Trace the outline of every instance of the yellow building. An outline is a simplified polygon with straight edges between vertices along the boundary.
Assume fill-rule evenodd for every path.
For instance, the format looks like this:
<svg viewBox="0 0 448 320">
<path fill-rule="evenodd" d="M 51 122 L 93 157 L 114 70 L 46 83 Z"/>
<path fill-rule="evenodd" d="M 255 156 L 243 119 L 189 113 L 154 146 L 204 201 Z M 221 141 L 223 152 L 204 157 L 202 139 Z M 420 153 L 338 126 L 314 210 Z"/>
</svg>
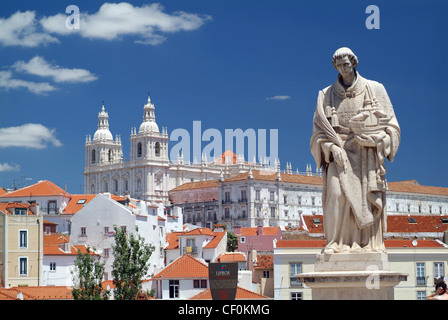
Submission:
<svg viewBox="0 0 448 320">
<path fill-rule="evenodd" d="M 39 286 L 41 281 L 43 252 L 43 221 L 42 217 L 39 213 L 38 206 L 25 203 L 0 203 L 0 285 L 7 288 L 15 286 Z"/>
<path fill-rule="evenodd" d="M 385 243 L 388 255 L 390 270 L 408 274 L 407 280 L 399 283 L 395 288 L 394 296 L 396 300 L 423 300 L 434 291 L 435 284 L 446 276 L 446 272 L 448 260 L 448 245 L 439 240 L 408 240 L 387 239 Z M 314 265 L 316 258 L 326 244 L 325 240 L 278 240 L 275 245 L 274 252 L 274 299 L 283 300 L 311 300 L 311 288 L 296 280 L 294 275 L 300 273 L 314 272 Z"/>
</svg>

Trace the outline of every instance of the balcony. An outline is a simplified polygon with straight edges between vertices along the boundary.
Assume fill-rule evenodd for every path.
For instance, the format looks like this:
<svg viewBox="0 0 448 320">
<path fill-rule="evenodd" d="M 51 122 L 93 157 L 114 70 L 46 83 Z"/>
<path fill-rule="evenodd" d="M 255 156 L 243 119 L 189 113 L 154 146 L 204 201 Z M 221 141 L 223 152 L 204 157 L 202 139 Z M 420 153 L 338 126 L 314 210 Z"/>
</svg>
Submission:
<svg viewBox="0 0 448 320">
<path fill-rule="evenodd" d="M 198 251 L 197 248 L 198 250 L 197 246 L 187 246 L 182 248 L 182 254 L 184 254 L 197 255 Z"/>
</svg>

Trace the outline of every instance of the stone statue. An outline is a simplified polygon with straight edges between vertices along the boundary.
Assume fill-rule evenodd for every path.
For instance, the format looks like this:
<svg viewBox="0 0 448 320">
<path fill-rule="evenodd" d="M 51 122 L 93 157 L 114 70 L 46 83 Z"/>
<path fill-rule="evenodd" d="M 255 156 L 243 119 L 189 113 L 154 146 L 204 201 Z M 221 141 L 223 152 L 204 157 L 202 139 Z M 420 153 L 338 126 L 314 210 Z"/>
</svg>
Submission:
<svg viewBox="0 0 448 320">
<path fill-rule="evenodd" d="M 313 130 L 310 146 L 318 168 L 322 166 L 323 178 L 323 186 L 322 203 L 324 215 L 324 229 L 327 240 L 323 253 L 385 252 L 383 237 L 383 229 L 385 225 L 385 195 L 386 187 L 384 162 L 387 157 L 392 163 L 400 142 L 400 129 L 391 102 L 383 85 L 375 81 L 365 79 L 357 71 L 358 59 L 349 48 L 340 48 L 333 54 L 333 64 L 339 73 L 336 82 L 319 92 L 313 122 Z"/>
</svg>

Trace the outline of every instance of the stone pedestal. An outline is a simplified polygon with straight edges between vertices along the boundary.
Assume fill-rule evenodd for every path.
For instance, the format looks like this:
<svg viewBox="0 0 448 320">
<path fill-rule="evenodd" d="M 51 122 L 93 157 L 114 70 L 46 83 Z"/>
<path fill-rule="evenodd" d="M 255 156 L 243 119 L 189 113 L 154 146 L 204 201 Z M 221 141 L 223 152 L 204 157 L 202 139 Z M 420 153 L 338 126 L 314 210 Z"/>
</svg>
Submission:
<svg viewBox="0 0 448 320">
<path fill-rule="evenodd" d="M 407 274 L 395 272 L 389 270 L 389 264 L 386 253 L 356 253 L 344 254 L 339 253 L 335 254 L 318 254 L 315 266 L 315 272 L 303 273 L 296 276 L 297 280 L 303 282 L 312 289 L 312 300 L 394 300 L 394 288 L 398 283 L 407 279 Z"/>
</svg>

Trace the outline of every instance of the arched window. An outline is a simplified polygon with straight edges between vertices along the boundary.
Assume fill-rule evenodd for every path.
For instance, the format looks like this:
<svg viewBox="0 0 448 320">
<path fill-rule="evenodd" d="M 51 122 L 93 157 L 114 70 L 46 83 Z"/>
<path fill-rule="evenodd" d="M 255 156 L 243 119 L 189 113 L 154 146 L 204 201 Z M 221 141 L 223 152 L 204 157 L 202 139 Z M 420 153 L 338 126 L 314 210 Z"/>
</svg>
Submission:
<svg viewBox="0 0 448 320">
<path fill-rule="evenodd" d="M 108 161 L 111 162 L 112 162 L 113 158 L 113 152 L 110 148 L 109 150 L 108 153 Z"/>
<path fill-rule="evenodd" d="M 92 184 L 90 186 L 90 192 L 91 194 L 95 194 L 95 186 L 96 185 Z"/>
<path fill-rule="evenodd" d="M 142 155 L 142 144 L 140 141 L 137 145 L 137 157 L 141 157 Z"/>
<path fill-rule="evenodd" d="M 96 161 L 96 150 L 94 150 L 96 149 L 92 150 L 91 155 L 91 163 L 95 163 Z"/>
<path fill-rule="evenodd" d="M 161 143 L 157 142 L 155 144 L 155 154 L 156 156 L 160 156 L 160 144 Z"/>
</svg>

